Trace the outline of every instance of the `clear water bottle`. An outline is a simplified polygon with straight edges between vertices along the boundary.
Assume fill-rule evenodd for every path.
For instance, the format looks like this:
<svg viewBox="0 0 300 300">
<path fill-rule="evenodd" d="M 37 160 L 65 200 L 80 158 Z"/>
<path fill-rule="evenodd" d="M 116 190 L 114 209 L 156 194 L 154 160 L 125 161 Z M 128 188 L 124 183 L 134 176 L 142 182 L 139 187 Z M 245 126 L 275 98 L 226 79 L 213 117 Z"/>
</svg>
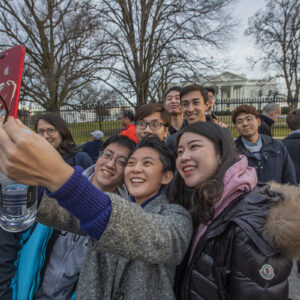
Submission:
<svg viewBox="0 0 300 300">
<path fill-rule="evenodd" d="M 0 173 L 0 227 L 7 231 L 12 232 L 18 232 L 23 231 L 27 229 L 34 223 L 37 209 L 37 187 L 20 184 L 10 179 L 1 172 Z"/>
</svg>

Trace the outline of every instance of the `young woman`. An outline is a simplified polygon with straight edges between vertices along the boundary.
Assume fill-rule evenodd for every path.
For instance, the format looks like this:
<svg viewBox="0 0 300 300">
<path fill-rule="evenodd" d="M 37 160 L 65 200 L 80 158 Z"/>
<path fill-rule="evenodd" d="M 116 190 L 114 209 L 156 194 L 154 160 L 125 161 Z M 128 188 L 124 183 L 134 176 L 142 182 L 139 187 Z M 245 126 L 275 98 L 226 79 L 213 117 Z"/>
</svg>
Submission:
<svg viewBox="0 0 300 300">
<path fill-rule="evenodd" d="M 288 283 L 287 278 L 291 269 L 291 262 L 288 258 L 299 255 L 300 249 L 299 241 L 300 231 L 299 221 L 300 202 L 284 200 L 280 199 L 278 195 L 270 191 L 268 185 L 257 185 L 256 169 L 249 167 L 245 156 L 237 156 L 232 138 L 229 132 L 212 123 L 200 122 L 184 128 L 179 135 L 176 165 L 179 174 L 175 182 L 173 201 L 182 205 L 191 212 L 194 223 L 194 234 L 190 249 L 181 270 L 178 273 L 178 281 L 175 286 L 180 287 L 178 294 L 178 299 L 203 299 L 207 300 L 230 299 L 261 299 L 288 299 Z"/>
<path fill-rule="evenodd" d="M 66 123 L 58 114 L 48 112 L 43 114 L 38 117 L 35 123 L 35 129 L 36 133 L 43 137 L 60 153 L 63 158 L 69 165 L 73 166 L 78 165 L 85 169 L 92 165 L 92 161 L 88 154 L 81 151 L 81 149 L 77 147 L 75 143 L 71 133 Z"/>
</svg>

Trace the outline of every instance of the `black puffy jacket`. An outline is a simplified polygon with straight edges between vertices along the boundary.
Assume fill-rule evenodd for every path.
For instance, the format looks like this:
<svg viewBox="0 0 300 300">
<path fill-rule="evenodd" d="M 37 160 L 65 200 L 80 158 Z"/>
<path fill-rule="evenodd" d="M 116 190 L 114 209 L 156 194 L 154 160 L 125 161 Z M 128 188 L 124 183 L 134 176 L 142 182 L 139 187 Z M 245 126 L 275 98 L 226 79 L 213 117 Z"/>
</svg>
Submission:
<svg viewBox="0 0 300 300">
<path fill-rule="evenodd" d="M 183 280 L 177 277 L 177 286 L 182 286 L 177 299 L 192 300 L 219 300 L 223 299 L 238 300 L 279 300 L 288 299 L 288 283 L 287 279 L 293 263 L 282 256 L 278 249 L 274 248 L 264 233 L 264 226 L 271 203 L 275 201 L 270 199 L 267 185 L 263 185 L 235 200 L 209 226 L 206 232 L 199 241 L 191 261 L 185 269 Z"/>
</svg>

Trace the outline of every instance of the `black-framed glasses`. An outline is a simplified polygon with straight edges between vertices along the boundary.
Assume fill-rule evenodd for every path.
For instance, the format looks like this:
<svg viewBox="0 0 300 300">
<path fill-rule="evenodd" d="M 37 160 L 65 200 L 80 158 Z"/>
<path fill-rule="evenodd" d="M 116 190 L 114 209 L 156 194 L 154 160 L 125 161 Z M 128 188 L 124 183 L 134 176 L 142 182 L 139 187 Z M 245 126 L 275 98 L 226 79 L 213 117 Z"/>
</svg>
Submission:
<svg viewBox="0 0 300 300">
<path fill-rule="evenodd" d="M 166 126 L 166 124 L 159 122 L 155 122 L 157 121 L 150 122 L 138 121 L 136 124 L 138 128 L 142 129 L 146 129 L 146 128 L 149 124 L 150 129 L 153 130 L 157 130 L 161 128 L 161 126 Z"/>
<path fill-rule="evenodd" d="M 43 136 L 45 132 L 49 135 L 51 136 L 52 135 L 58 130 L 54 128 L 48 128 L 46 129 L 40 129 L 36 130 L 36 133 L 42 136 Z"/>
<path fill-rule="evenodd" d="M 116 157 L 115 160 L 114 158 L 114 154 L 110 152 L 106 151 L 101 151 L 100 154 L 101 157 L 108 161 L 112 161 L 114 159 L 114 160 L 115 163 L 120 167 L 125 167 L 127 164 L 128 159 L 127 159 L 124 157 Z"/>
<path fill-rule="evenodd" d="M 0 107 L 1 107 L 0 112 L 0 116 L 5 116 L 4 120 L 4 124 L 5 123 L 7 119 L 10 112 L 12 103 L 16 92 L 17 86 L 15 82 L 11 80 L 7 80 L 9 81 L 0 84 L 0 100 L 2 105 Z M 9 94 L 6 90 L 6 94 L 2 97 L 1 92 L 6 89 L 4 88 L 12 88 L 11 94 L 11 98 L 9 102 L 7 102 L 10 104 L 6 104 L 8 103 L 3 99 Z"/>
</svg>

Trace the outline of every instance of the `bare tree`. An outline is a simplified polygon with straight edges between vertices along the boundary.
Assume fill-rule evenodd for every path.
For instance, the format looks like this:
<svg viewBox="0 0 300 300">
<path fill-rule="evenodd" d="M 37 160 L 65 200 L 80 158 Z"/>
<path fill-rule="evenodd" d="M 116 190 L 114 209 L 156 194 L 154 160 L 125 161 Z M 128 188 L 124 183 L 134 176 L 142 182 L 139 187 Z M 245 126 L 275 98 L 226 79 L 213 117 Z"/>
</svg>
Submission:
<svg viewBox="0 0 300 300">
<path fill-rule="evenodd" d="M 231 0 L 126 0 L 101 0 L 99 4 L 99 18 L 104 26 L 105 35 L 109 37 L 107 41 L 109 46 L 111 58 L 110 63 L 106 65 L 106 73 L 102 73 L 100 79 L 113 89 L 129 103 L 133 106 L 145 103 L 150 100 L 159 101 L 170 83 L 187 80 L 195 75 L 202 77 L 206 75 L 207 67 L 213 67 L 209 58 L 211 49 L 225 44 L 231 25 L 231 20 L 226 10 Z"/>
<path fill-rule="evenodd" d="M 285 83 L 287 90 L 287 101 L 290 108 L 296 107 L 299 100 L 300 82 L 300 9 L 300 0 L 268 0 L 266 9 L 258 11 L 253 17 L 249 19 L 249 26 L 245 33 L 246 34 L 255 38 L 256 45 L 261 52 L 261 55 L 255 62 L 261 61 L 264 69 L 274 68 L 275 70 L 279 70 L 278 75 L 284 78 Z"/>
<path fill-rule="evenodd" d="M 101 32 L 100 23 L 94 8 L 90 3 L 92 1 L 80 0 L 0 0 L 0 48 L 4 48 L 18 44 L 25 44 L 26 50 L 25 63 L 23 81 L 21 92 L 21 100 L 37 103 L 49 110 L 57 110 L 70 102 L 83 89 L 87 83 L 92 81 L 94 75 L 99 69 L 99 63 L 105 59 L 104 53 L 106 45 L 99 36 Z"/>
<path fill-rule="evenodd" d="M 79 92 L 72 100 L 71 104 L 74 108 L 79 109 L 91 109 L 96 108 L 100 106 L 106 106 L 108 107 L 121 106 L 125 104 L 120 102 L 120 97 L 117 92 L 111 89 L 107 89 L 106 87 L 102 86 L 98 87 L 95 85 L 87 84 L 84 89 Z"/>
</svg>

